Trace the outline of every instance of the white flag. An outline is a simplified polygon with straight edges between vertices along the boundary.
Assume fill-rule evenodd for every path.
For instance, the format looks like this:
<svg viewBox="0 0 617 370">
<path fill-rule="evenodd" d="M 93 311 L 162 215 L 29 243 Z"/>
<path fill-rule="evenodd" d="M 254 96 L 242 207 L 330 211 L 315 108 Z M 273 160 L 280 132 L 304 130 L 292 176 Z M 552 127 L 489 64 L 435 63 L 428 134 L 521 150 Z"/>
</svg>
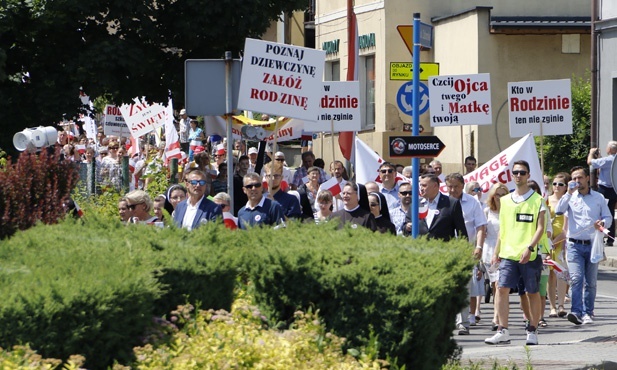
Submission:
<svg viewBox="0 0 617 370">
<path fill-rule="evenodd" d="M 178 158 L 180 161 L 181 155 L 179 137 L 174 125 L 173 107 L 173 103 L 171 97 L 165 110 L 165 133 L 166 137 L 165 150 L 165 160 L 167 161 L 172 158 Z"/>
</svg>

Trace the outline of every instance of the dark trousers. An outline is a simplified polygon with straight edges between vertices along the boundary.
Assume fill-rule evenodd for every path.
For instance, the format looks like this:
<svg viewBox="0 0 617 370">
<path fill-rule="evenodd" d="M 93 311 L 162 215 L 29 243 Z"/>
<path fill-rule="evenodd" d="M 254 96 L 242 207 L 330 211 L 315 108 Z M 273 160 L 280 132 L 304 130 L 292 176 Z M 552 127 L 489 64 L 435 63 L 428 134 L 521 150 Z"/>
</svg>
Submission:
<svg viewBox="0 0 617 370">
<path fill-rule="evenodd" d="M 190 145 L 190 142 L 185 142 L 187 143 L 180 143 L 181 151 L 185 152 L 188 155 Z"/>
<path fill-rule="evenodd" d="M 615 207 L 617 203 L 617 193 L 615 193 L 614 189 L 602 185 L 598 185 L 598 190 L 608 201 L 608 207 L 613 221 L 609 229 L 609 233 L 611 237 L 615 238 L 615 224 L 614 220 L 615 212 Z M 612 244 L 614 240 L 609 238 L 608 243 Z"/>
</svg>

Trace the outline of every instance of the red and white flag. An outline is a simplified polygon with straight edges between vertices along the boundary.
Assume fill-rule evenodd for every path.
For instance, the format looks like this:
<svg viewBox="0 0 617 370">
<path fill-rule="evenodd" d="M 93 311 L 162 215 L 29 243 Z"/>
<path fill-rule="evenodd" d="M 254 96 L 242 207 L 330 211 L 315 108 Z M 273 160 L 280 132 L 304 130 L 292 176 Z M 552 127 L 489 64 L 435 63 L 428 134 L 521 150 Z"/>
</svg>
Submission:
<svg viewBox="0 0 617 370">
<path fill-rule="evenodd" d="M 354 81 L 358 80 L 358 65 L 359 57 L 358 34 L 358 25 L 356 15 L 352 7 L 347 9 L 348 31 L 348 58 L 347 81 Z M 355 133 L 351 131 L 339 132 L 338 142 L 342 153 L 345 158 L 353 163 L 359 163 L 358 157 L 354 158 L 352 157 L 355 151 L 353 146 L 354 142 Z"/>
<path fill-rule="evenodd" d="M 232 213 L 228 212 L 223 212 L 223 219 L 225 227 L 226 227 L 233 230 L 238 228 L 238 218 L 234 217 Z"/>
<path fill-rule="evenodd" d="M 328 180 L 320 185 L 319 188 L 318 193 L 322 191 L 323 190 L 329 190 L 332 194 L 334 196 L 338 195 L 341 192 L 341 188 L 339 183 L 335 177 L 333 177 Z"/>
<path fill-rule="evenodd" d="M 563 272 L 565 269 L 566 268 L 554 260 L 550 259 L 545 259 L 544 261 L 543 259 L 543 264 L 547 266 L 551 267 L 557 272 Z"/>
<path fill-rule="evenodd" d="M 180 146 L 179 137 L 174 125 L 173 108 L 173 104 L 172 99 L 169 99 L 168 104 L 165 111 L 166 116 L 165 127 L 165 137 L 166 141 L 165 152 L 165 164 L 172 158 L 176 158 L 181 159 L 181 153 Z"/>
</svg>

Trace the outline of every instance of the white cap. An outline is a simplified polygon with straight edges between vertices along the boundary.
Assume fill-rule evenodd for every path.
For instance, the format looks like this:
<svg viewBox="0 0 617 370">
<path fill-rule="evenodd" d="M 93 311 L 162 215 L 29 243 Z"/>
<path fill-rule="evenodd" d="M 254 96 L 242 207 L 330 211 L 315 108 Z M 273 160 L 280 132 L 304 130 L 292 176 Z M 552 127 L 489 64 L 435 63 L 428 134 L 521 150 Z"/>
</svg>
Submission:
<svg viewBox="0 0 617 370">
<path fill-rule="evenodd" d="M 275 158 L 278 157 L 280 157 L 285 158 L 285 154 L 283 152 L 279 151 L 278 150 L 275 154 Z"/>
<path fill-rule="evenodd" d="M 179 114 L 182 115 L 186 114 L 186 109 L 181 109 Z"/>
<path fill-rule="evenodd" d="M 252 148 L 249 148 L 248 152 L 249 156 L 251 154 L 258 154 L 258 152 L 257 148 L 253 147 L 251 147 Z"/>
</svg>

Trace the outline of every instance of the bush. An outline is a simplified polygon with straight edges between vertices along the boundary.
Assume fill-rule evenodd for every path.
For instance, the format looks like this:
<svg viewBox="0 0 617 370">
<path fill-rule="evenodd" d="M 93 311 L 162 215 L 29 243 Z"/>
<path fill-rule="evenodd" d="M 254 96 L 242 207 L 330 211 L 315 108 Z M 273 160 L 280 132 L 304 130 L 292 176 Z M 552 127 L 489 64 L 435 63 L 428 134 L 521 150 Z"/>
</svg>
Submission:
<svg viewBox="0 0 617 370">
<path fill-rule="evenodd" d="M 333 225 L 292 225 L 286 231 L 267 229 L 248 235 L 244 242 L 253 255 L 244 260 L 249 280 L 254 282 L 257 301 L 272 318 L 289 323 L 296 308 L 317 307 L 327 327 L 337 334 L 348 338 L 350 346 L 367 346 L 373 330 L 381 346 L 381 357 L 389 357 L 397 363 L 412 369 L 434 369 L 454 353 L 457 344 L 451 339 L 455 324 L 454 318 L 468 299 L 466 286 L 472 266 L 471 251 L 468 242 L 456 241 L 447 244 L 439 241 L 422 239 L 414 240 L 347 228 L 338 232 Z"/>
<path fill-rule="evenodd" d="M 88 368 L 102 368 L 117 360 L 124 362 L 131 358 L 131 348 L 145 336 L 153 321 L 151 317 L 166 315 L 173 308 L 188 302 L 204 309 L 230 309 L 236 282 L 253 282 L 256 302 L 277 327 L 287 328 L 294 323 L 296 310 L 318 310 L 327 328 L 347 340 L 345 348 L 359 348 L 374 343 L 380 350 L 380 358 L 390 358 L 395 364 L 417 369 L 440 367 L 454 352 L 455 344 L 451 338 L 456 313 L 464 306 L 467 298 L 466 286 L 473 263 L 469 244 L 462 241 L 446 243 L 421 239 L 414 240 L 373 233 L 363 229 L 336 230 L 333 224 L 318 225 L 289 223 L 286 229 L 257 228 L 250 231 L 231 231 L 218 224 L 208 224 L 192 232 L 172 227 L 163 229 L 141 225 L 123 225 L 117 221 L 91 214 L 85 221 L 67 221 L 55 226 L 39 226 L 15 236 L 0 248 L 0 300 L 0 346 L 7 348 L 15 344 L 29 343 L 44 356 L 65 359 L 71 354 L 86 355 Z"/>
<path fill-rule="evenodd" d="M 149 242 L 130 235 L 131 230 L 118 223 L 107 224 L 107 232 L 101 232 L 101 227 L 83 227 L 73 222 L 67 222 L 56 227 L 39 226 L 16 235 L 0 247 L 0 258 L 2 270 L 0 276 L 0 296 L 3 302 L 0 306 L 0 346 L 7 348 L 13 345 L 27 343 L 44 356 L 66 359 L 73 353 L 87 356 L 89 368 L 105 368 L 114 358 L 127 361 L 132 357 L 132 346 L 142 344 L 140 338 L 151 324 L 155 302 L 161 295 L 161 286 L 154 276 L 155 266 L 148 252 Z"/>
<path fill-rule="evenodd" d="M 213 310 L 201 311 L 185 320 L 179 319 L 184 328 L 174 335 L 169 346 L 165 345 L 157 348 L 150 345 L 135 349 L 137 360 L 131 367 L 142 369 L 178 369 L 231 368 L 291 369 L 360 369 L 364 368 L 381 369 L 380 363 L 364 355 L 358 360 L 349 355 L 343 355 L 341 346 L 344 340 L 326 332 L 317 315 L 299 311 L 294 313 L 295 321 L 294 326 L 282 333 L 267 327 L 265 318 L 253 304 L 251 296 L 241 292 L 239 297 L 234 303 L 230 313 L 223 310 Z"/>
<path fill-rule="evenodd" d="M 66 212 L 63 204 L 68 198 L 78 179 L 77 167 L 72 162 L 59 160 L 60 148 L 51 148 L 38 154 L 22 152 L 17 163 L 0 168 L 0 240 L 12 235 L 18 230 L 24 230 L 33 226 L 40 221 L 47 224 L 53 224 L 65 216 Z"/>
</svg>

